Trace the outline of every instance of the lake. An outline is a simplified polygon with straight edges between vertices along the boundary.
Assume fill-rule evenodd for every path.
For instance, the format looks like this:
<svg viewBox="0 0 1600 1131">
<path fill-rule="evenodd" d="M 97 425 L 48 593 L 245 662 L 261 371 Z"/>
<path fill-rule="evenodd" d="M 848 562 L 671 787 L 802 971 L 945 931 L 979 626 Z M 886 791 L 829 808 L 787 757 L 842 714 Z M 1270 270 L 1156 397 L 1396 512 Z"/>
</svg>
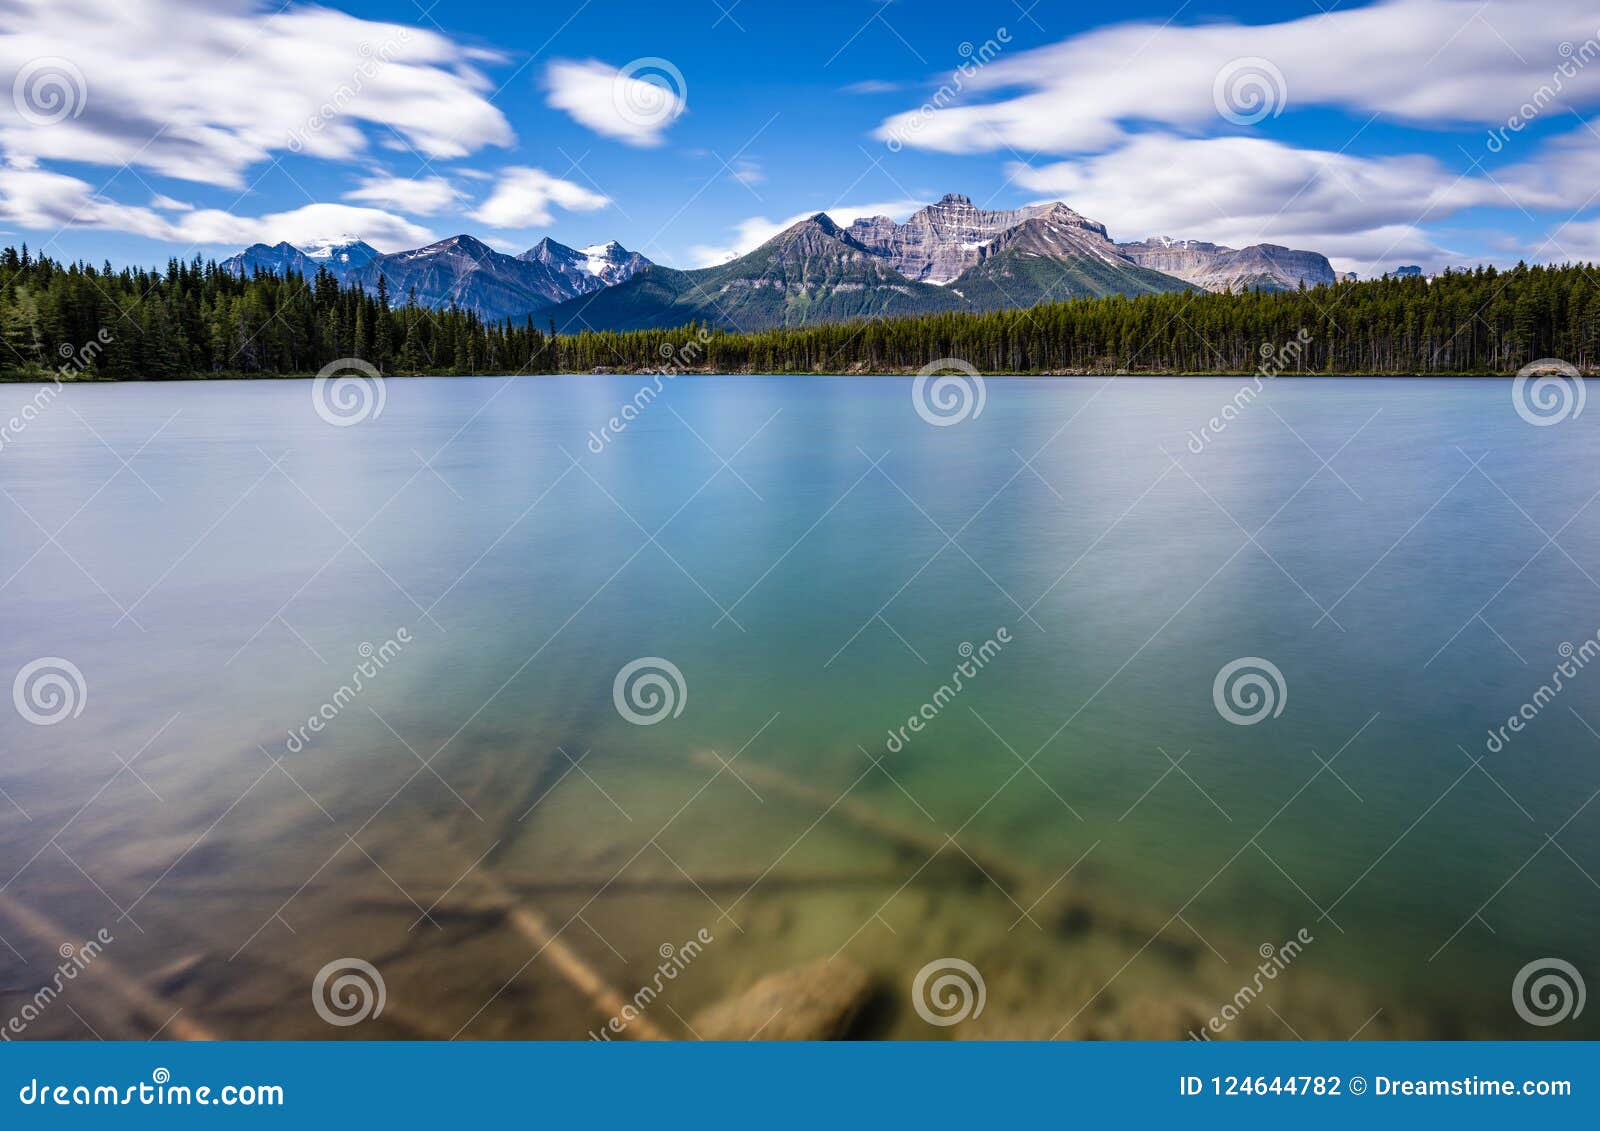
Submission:
<svg viewBox="0 0 1600 1131">
<path fill-rule="evenodd" d="M 1600 626 L 1600 413 L 1532 427 L 1501 380 L 1284 379 L 1221 419 L 1245 378 L 988 379 L 980 412 L 949 423 L 903 378 L 683 377 L 591 376 L 390 380 L 334 407 L 308 380 L 110 385 L 63 388 L 0 448 L 0 670 L 15 683 L 0 733 L 0 1013 L 12 1015 L 53 970 L 60 943 L 110 936 L 83 975 L 108 987 L 30 1020 L 27 1037 L 150 1036 L 167 1010 L 225 1037 L 585 1038 L 652 986 L 623 1036 L 702 1036 L 697 1019 L 766 976 L 803 966 L 824 995 L 858 969 L 873 987 L 850 1032 L 881 1038 L 1596 1037 L 1600 1009 L 1536 1025 L 1540 979 L 1557 959 L 1593 981 L 1600 882 L 1600 666 L 1584 669 Z M 384 1009 L 349 1027 L 325 1019 L 329 966 L 354 958 L 382 985 Z M 13 417 L 41 386 L 0 385 L 0 416 Z"/>
</svg>

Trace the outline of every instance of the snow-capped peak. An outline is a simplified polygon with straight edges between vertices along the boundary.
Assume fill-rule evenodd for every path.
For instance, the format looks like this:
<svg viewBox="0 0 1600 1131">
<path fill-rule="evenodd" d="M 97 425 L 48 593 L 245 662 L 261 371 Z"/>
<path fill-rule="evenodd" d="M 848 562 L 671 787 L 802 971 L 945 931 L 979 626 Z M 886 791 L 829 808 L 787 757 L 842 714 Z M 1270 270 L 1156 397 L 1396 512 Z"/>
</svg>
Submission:
<svg viewBox="0 0 1600 1131">
<path fill-rule="evenodd" d="M 613 269 L 625 253 L 617 241 L 613 240 L 602 244 L 593 245 L 579 249 L 579 253 L 583 258 L 583 269 L 592 276 L 600 277 Z"/>
<path fill-rule="evenodd" d="M 376 250 L 358 237 L 345 234 L 330 238 L 312 241 L 300 250 L 310 259 L 353 267 L 362 265 L 379 255 Z"/>
</svg>

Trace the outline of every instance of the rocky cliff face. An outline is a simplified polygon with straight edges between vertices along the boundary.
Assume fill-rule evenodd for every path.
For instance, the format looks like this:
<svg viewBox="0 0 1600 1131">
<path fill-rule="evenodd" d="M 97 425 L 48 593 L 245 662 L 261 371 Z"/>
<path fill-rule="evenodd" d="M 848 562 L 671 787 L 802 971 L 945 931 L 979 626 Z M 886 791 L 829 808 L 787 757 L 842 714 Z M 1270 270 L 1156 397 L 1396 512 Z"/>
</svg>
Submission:
<svg viewBox="0 0 1600 1131">
<path fill-rule="evenodd" d="M 1328 260 L 1319 253 L 1291 249 L 1277 245 L 1261 244 L 1239 249 L 1199 241 L 1162 238 L 1116 245 L 1122 253 L 1141 266 L 1171 275 L 1211 291 L 1296 290 L 1302 282 L 1308 287 L 1335 283 L 1336 276 Z"/>
<path fill-rule="evenodd" d="M 677 326 L 691 321 L 746 332 L 775 327 L 962 309 L 962 299 L 947 290 L 909 279 L 821 213 L 800 221 L 751 252 L 725 264 L 684 272 L 651 265 L 621 284 L 565 304 L 551 313 L 559 330 L 612 329 Z"/>
<path fill-rule="evenodd" d="M 370 293 L 376 290 L 380 275 L 385 279 L 391 302 L 402 302 L 414 291 L 420 304 L 436 308 L 455 305 L 489 319 L 520 318 L 571 297 L 562 279 L 542 264 L 530 263 L 496 251 L 472 236 L 460 235 L 418 249 L 377 257 L 350 277 Z"/>
<path fill-rule="evenodd" d="M 281 275 L 293 272 L 309 278 L 316 274 L 318 264 L 286 241 L 275 245 L 254 244 L 237 254 L 223 261 L 219 266 L 223 270 L 242 277 L 249 277 L 260 271 Z"/>
<path fill-rule="evenodd" d="M 975 207 L 965 195 L 949 194 L 936 203 L 916 212 L 903 225 L 883 216 L 857 220 L 847 229 L 848 235 L 880 257 L 909 279 L 945 285 L 982 260 L 996 240 L 1029 221 L 1044 220 L 1051 226 L 1055 241 L 1065 254 L 1085 253 L 1098 258 L 1119 257 L 1103 225 L 1084 217 L 1060 202 L 1009 210 L 990 211 Z"/>
<path fill-rule="evenodd" d="M 526 262 L 542 264 L 566 283 L 566 293 L 562 295 L 562 301 L 624 282 L 650 261 L 638 253 L 628 251 L 615 241 L 580 249 L 571 248 L 546 238 L 516 258 Z"/>
<path fill-rule="evenodd" d="M 255 244 L 220 264 L 223 269 L 246 276 L 259 269 L 278 274 L 296 272 L 310 279 L 320 267 L 373 293 L 382 277 L 393 302 L 403 302 L 413 290 L 420 304 L 438 308 L 456 304 L 489 319 L 522 318 L 534 312 L 624 282 L 650 261 L 613 242 L 576 251 L 547 238 L 520 256 L 508 256 L 464 233 L 418 249 L 383 255 L 363 241 L 345 238 L 317 242 L 302 249 L 284 242 L 273 246 Z"/>
</svg>

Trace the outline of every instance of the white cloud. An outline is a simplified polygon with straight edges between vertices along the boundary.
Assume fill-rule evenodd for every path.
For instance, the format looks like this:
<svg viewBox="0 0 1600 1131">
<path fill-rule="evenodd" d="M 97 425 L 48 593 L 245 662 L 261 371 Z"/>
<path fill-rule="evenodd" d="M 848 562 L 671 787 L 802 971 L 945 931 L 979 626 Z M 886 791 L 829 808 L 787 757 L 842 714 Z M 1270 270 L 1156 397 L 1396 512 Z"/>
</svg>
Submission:
<svg viewBox="0 0 1600 1131">
<path fill-rule="evenodd" d="M 874 95 L 892 93 L 904 89 L 903 84 L 897 82 L 869 79 L 849 84 L 840 89 L 845 93 L 860 95 Z"/>
<path fill-rule="evenodd" d="M 1127 138 L 1129 123 L 1155 123 L 1184 130 L 1228 128 L 1213 96 L 1219 73 L 1244 58 L 1263 59 L 1282 76 L 1282 88 L 1266 92 L 1289 109 L 1322 105 L 1426 125 L 1502 123 L 1551 79 L 1567 58 L 1558 48 L 1563 43 L 1578 46 L 1599 36 L 1600 16 L 1591 0 L 1390 0 L 1274 24 L 1213 23 L 1197 26 L 1128 23 L 1091 31 L 1054 45 L 999 57 L 964 77 L 955 104 L 926 113 L 913 109 L 885 120 L 877 136 L 952 154 L 1014 149 L 1024 153 L 1069 153 L 1102 151 Z M 1563 77 L 1558 105 L 1600 103 L 1600 65 Z"/>
<path fill-rule="evenodd" d="M 1543 241 L 1535 241 L 1535 245 L 1527 251 L 1528 257 L 1542 262 L 1562 262 L 1575 261 L 1600 263 L 1600 218 L 1582 221 L 1571 221 L 1559 226 Z"/>
<path fill-rule="evenodd" d="M 688 250 L 694 266 L 703 267 L 717 265 L 746 254 L 786 229 L 816 214 L 818 210 L 810 210 L 776 221 L 761 217 L 752 217 L 738 222 L 728 243 L 720 245 L 695 245 Z M 926 205 L 925 201 L 900 200 L 860 205 L 842 205 L 822 210 L 839 225 L 846 226 L 858 219 L 883 215 L 900 221 Z"/>
<path fill-rule="evenodd" d="M 746 159 L 735 159 L 729 175 L 736 181 L 747 186 L 753 186 L 764 182 L 767 178 L 764 171 L 758 162 Z"/>
<path fill-rule="evenodd" d="M 661 145 L 663 133 L 687 108 L 687 88 L 681 72 L 664 59 L 639 59 L 621 70 L 594 59 L 584 61 L 556 60 L 546 68 L 547 104 L 568 113 L 577 122 L 598 133 L 641 148 Z"/>
<path fill-rule="evenodd" d="M 434 215 L 448 210 L 458 203 L 461 197 L 448 180 L 439 176 L 408 178 L 380 175 L 366 178 L 360 182 L 357 188 L 344 194 L 344 199 L 395 208 L 401 211 L 421 215 Z"/>
<path fill-rule="evenodd" d="M 1296 148 L 1266 139 L 1236 137 L 1196 139 L 1146 133 L 1108 154 L 1039 167 L 1011 166 L 1018 185 L 1065 200 L 1080 212 L 1106 223 L 1119 242 L 1162 236 L 1199 239 L 1237 247 L 1266 242 L 1319 251 L 1337 259 L 1339 268 L 1371 273 L 1398 256 L 1428 262 L 1457 261 L 1447 250 L 1437 247 L 1421 227 L 1468 207 L 1509 203 L 1499 188 L 1481 176 L 1463 178 L 1426 156 L 1365 157 Z"/>
<path fill-rule="evenodd" d="M 129 164 L 177 179 L 242 187 L 248 168 L 294 147 L 321 158 L 348 159 L 366 150 L 368 128 L 388 127 L 429 158 L 459 158 L 486 146 L 511 144 L 511 126 L 487 98 L 494 88 L 477 66 L 488 57 L 429 30 L 357 18 L 322 7 L 237 0 L 8 0 L 0 9 L 0 87 L 9 92 L 20 74 L 37 102 L 0 99 L 0 147 L 11 160 L 67 160 L 107 165 Z M 61 104 L 46 101 L 51 90 L 68 98 L 69 110 L 59 121 L 41 125 Z"/>
<path fill-rule="evenodd" d="M 557 178 L 537 168 L 510 167 L 502 170 L 491 195 L 469 216 L 494 227 L 505 229 L 536 227 L 548 224 L 552 221 L 552 206 L 572 211 L 594 211 L 611 204 L 610 198 L 575 183 Z"/>
<path fill-rule="evenodd" d="M 215 209 L 190 210 L 168 217 L 150 208 L 117 203 L 96 195 L 89 183 L 66 175 L 35 169 L 0 168 L 0 221 L 15 223 L 24 228 L 52 231 L 69 226 L 113 230 L 189 246 L 238 245 L 286 241 L 297 246 L 316 243 L 338 234 L 364 239 L 381 251 L 396 251 L 424 244 L 436 238 L 430 231 L 396 215 L 376 209 L 321 202 L 257 217 L 245 217 Z"/>
</svg>

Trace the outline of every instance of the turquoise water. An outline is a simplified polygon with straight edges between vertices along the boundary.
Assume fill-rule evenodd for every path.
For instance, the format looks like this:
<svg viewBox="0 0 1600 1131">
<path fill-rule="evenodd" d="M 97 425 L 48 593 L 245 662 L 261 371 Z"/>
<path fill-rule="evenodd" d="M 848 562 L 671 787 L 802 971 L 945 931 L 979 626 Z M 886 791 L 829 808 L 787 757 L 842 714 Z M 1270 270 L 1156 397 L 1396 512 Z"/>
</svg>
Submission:
<svg viewBox="0 0 1600 1131">
<path fill-rule="evenodd" d="M 831 955 L 863 966 L 879 989 L 859 1032 L 871 1036 L 1183 1036 L 1250 982 L 1262 946 L 1314 938 L 1227 1036 L 1562 1036 L 1594 1036 L 1593 1011 L 1544 1029 L 1518 1017 L 1511 983 L 1530 961 L 1562 957 L 1593 981 L 1600 884 L 1600 670 L 1581 670 L 1507 742 L 1488 739 L 1600 625 L 1600 481 L 1593 414 L 1537 429 L 1518 417 L 1506 381 L 1283 380 L 1202 445 L 1191 438 L 1240 388 L 1240 379 L 989 380 L 981 416 L 936 428 L 916 413 L 909 379 L 680 378 L 619 431 L 598 435 L 642 381 L 638 377 L 390 380 L 381 414 L 345 428 L 323 421 L 303 380 L 67 388 L 0 449 L 2 670 L 57 656 L 83 672 L 82 712 L 40 727 L 9 708 L 0 721 L 0 892 L 81 938 L 108 926 L 119 971 L 230 1036 L 583 1037 L 607 1017 L 537 944 L 482 908 L 509 890 L 623 997 L 650 980 L 659 949 L 706 930 L 716 938 L 649 1011 L 668 1035 L 689 1035 L 695 1012 L 767 974 Z M 329 1029 L 305 1001 L 312 974 L 350 954 L 382 969 L 392 1009 L 358 1029 Z M 950 1029 L 927 1025 L 912 1008 L 914 974 L 946 956 L 972 962 L 988 987 L 985 1013 Z M 1267 659 L 1281 674 L 1280 713 L 1236 726 L 1213 703 L 1218 671 L 1239 658 Z M 636 726 L 617 709 L 614 678 L 644 657 L 670 661 L 668 717 Z M 40 966 L 0 948 L 5 986 L 34 986 Z M 344 697 L 362 651 L 388 642 L 380 668 Z M 0 933 L 24 955 L 49 936 L 0 921 Z M 88 1035 L 57 1010 L 34 1033 Z M 39 387 L 4 386 L 7 417 Z M 964 644 L 983 651 L 951 695 Z M 337 699 L 322 730 L 300 729 Z"/>
</svg>

